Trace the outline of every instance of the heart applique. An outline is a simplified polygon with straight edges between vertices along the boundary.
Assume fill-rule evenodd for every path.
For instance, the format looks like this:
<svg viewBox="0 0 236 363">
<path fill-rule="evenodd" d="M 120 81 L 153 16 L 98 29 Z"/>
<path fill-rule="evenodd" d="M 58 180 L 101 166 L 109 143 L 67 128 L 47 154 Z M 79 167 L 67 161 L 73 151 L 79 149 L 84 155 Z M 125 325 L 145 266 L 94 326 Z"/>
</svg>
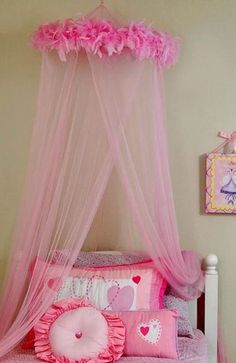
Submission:
<svg viewBox="0 0 236 363">
<path fill-rule="evenodd" d="M 139 283 L 141 279 L 141 278 L 138 274 L 136 277 L 135 275 L 132 279 L 135 284 L 139 284 Z"/>
<path fill-rule="evenodd" d="M 122 311 L 126 311 L 130 310 L 131 306 L 133 305 L 135 293 L 133 287 L 128 285 L 121 288 L 119 282 L 114 279 L 107 279 L 102 276 L 98 275 L 93 275 L 89 280 L 86 289 L 86 297 L 92 300 L 90 297 L 94 280 L 94 279 L 98 279 L 102 280 L 105 285 L 112 284 L 105 293 L 107 297 L 107 299 L 104 299 L 104 303 L 107 300 L 108 304 L 109 305 L 101 304 L 100 308 L 103 310 Z"/>
<path fill-rule="evenodd" d="M 140 329 L 141 334 L 144 336 L 146 336 L 147 335 L 149 331 L 149 327 L 147 327 L 141 326 Z"/>
<path fill-rule="evenodd" d="M 119 291 L 117 286 L 113 286 L 108 289 L 107 296 L 108 301 L 110 308 L 111 306 L 112 311 L 129 311 L 133 303 L 134 299 L 134 288 L 131 286 L 124 286 L 123 288 L 119 288 Z"/>
<path fill-rule="evenodd" d="M 139 336 L 140 337 L 148 343 L 152 344 L 156 344 L 159 340 L 161 336 L 162 329 L 160 321 L 157 319 L 153 319 L 146 323 L 142 323 L 137 326 L 137 332 Z"/>
<path fill-rule="evenodd" d="M 47 285 L 48 287 L 54 291 L 58 291 L 61 286 L 63 282 L 62 278 L 52 278 L 48 280 Z"/>
</svg>

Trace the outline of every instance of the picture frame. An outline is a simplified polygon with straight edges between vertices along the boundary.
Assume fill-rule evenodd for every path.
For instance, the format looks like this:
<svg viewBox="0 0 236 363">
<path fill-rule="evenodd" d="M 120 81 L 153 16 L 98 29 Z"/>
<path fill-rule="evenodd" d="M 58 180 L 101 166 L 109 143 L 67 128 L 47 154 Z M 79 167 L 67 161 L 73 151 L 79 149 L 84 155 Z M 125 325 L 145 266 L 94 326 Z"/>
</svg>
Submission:
<svg viewBox="0 0 236 363">
<path fill-rule="evenodd" d="M 236 154 L 232 154 L 216 153 L 213 152 L 206 154 L 206 198 L 205 209 L 206 213 L 236 214 Z"/>
</svg>

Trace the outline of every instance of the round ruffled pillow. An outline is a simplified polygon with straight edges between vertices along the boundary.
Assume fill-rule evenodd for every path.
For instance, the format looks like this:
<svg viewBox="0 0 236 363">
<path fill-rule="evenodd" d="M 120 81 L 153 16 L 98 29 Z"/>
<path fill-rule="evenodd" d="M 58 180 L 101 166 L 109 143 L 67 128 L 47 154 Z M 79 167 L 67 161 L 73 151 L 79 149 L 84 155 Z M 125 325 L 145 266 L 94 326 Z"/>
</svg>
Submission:
<svg viewBox="0 0 236 363">
<path fill-rule="evenodd" d="M 77 299 L 66 299 L 54 304 L 41 318 L 34 328 L 35 334 L 35 351 L 38 358 L 44 361 L 59 363 L 92 363 L 99 362 L 103 363 L 118 360 L 122 355 L 124 350 L 125 336 L 125 327 L 121 319 L 114 315 L 107 312 L 101 312 L 90 304 L 87 300 Z"/>
</svg>

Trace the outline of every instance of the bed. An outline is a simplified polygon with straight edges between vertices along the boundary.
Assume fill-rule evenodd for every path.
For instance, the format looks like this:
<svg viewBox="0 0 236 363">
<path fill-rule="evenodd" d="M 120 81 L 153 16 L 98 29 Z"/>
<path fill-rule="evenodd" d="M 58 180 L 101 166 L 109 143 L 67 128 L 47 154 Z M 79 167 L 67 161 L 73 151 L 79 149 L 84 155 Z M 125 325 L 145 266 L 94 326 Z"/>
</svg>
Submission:
<svg viewBox="0 0 236 363">
<path fill-rule="evenodd" d="M 161 358 L 143 357 L 121 357 L 119 361 L 121 363 L 175 363 L 179 362 L 184 363 L 217 363 L 217 312 L 218 308 L 217 304 L 218 298 L 218 274 L 216 268 L 218 260 L 216 255 L 208 255 L 203 261 L 203 267 L 205 274 L 205 292 L 199 300 L 189 303 L 189 308 L 192 325 L 194 329 L 194 338 L 178 337 L 178 346 L 179 360 Z M 28 363 L 39 362 L 35 355 L 33 350 L 23 350 L 19 347 L 0 360 L 1 363 L 11 363 L 15 362 L 20 363 Z"/>
<path fill-rule="evenodd" d="M 197 329 L 195 332 L 195 337 L 192 339 L 180 337 L 178 342 L 180 359 L 178 362 L 185 363 L 208 363 L 207 356 L 207 343 L 205 337 L 201 331 Z M 23 351 L 19 348 L 1 360 L 1 362 L 7 363 L 38 363 L 39 361 L 36 357 L 33 350 Z M 147 357 L 149 358 L 141 357 L 123 357 L 118 361 L 121 363 L 177 363 L 176 360 L 160 358 L 155 358 Z"/>
</svg>

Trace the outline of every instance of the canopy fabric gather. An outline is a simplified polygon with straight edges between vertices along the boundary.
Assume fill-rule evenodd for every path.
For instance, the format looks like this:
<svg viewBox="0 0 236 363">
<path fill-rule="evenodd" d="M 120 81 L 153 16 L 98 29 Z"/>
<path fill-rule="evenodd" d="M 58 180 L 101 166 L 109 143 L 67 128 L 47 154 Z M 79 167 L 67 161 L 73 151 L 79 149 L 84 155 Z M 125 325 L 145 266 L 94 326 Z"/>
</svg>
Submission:
<svg viewBox="0 0 236 363">
<path fill-rule="evenodd" d="M 26 186 L 17 224 L 11 256 L 9 260 L 8 271 L 0 307 L 1 320 L 0 329 L 0 356 L 4 355 L 18 344 L 53 301 L 52 289 L 45 294 L 45 287 L 42 282 L 56 250 L 70 251 L 63 263 L 61 279 L 69 273 L 83 245 L 102 200 L 113 170 L 116 170 L 125 195 L 128 207 L 145 249 L 163 276 L 179 294 L 188 299 L 198 297 L 203 288 L 203 279 L 199 257 L 193 253 L 181 251 L 172 192 L 164 121 L 163 68 L 173 64 L 177 55 L 179 41 L 169 34 L 156 31 L 140 23 L 119 27 L 110 21 L 97 19 L 95 12 L 92 17 L 76 21 L 69 20 L 41 26 L 33 38 L 34 46 L 42 51 L 42 66 L 36 117 L 34 123 Z M 38 275 L 34 273 L 43 259 L 46 263 Z"/>
</svg>

